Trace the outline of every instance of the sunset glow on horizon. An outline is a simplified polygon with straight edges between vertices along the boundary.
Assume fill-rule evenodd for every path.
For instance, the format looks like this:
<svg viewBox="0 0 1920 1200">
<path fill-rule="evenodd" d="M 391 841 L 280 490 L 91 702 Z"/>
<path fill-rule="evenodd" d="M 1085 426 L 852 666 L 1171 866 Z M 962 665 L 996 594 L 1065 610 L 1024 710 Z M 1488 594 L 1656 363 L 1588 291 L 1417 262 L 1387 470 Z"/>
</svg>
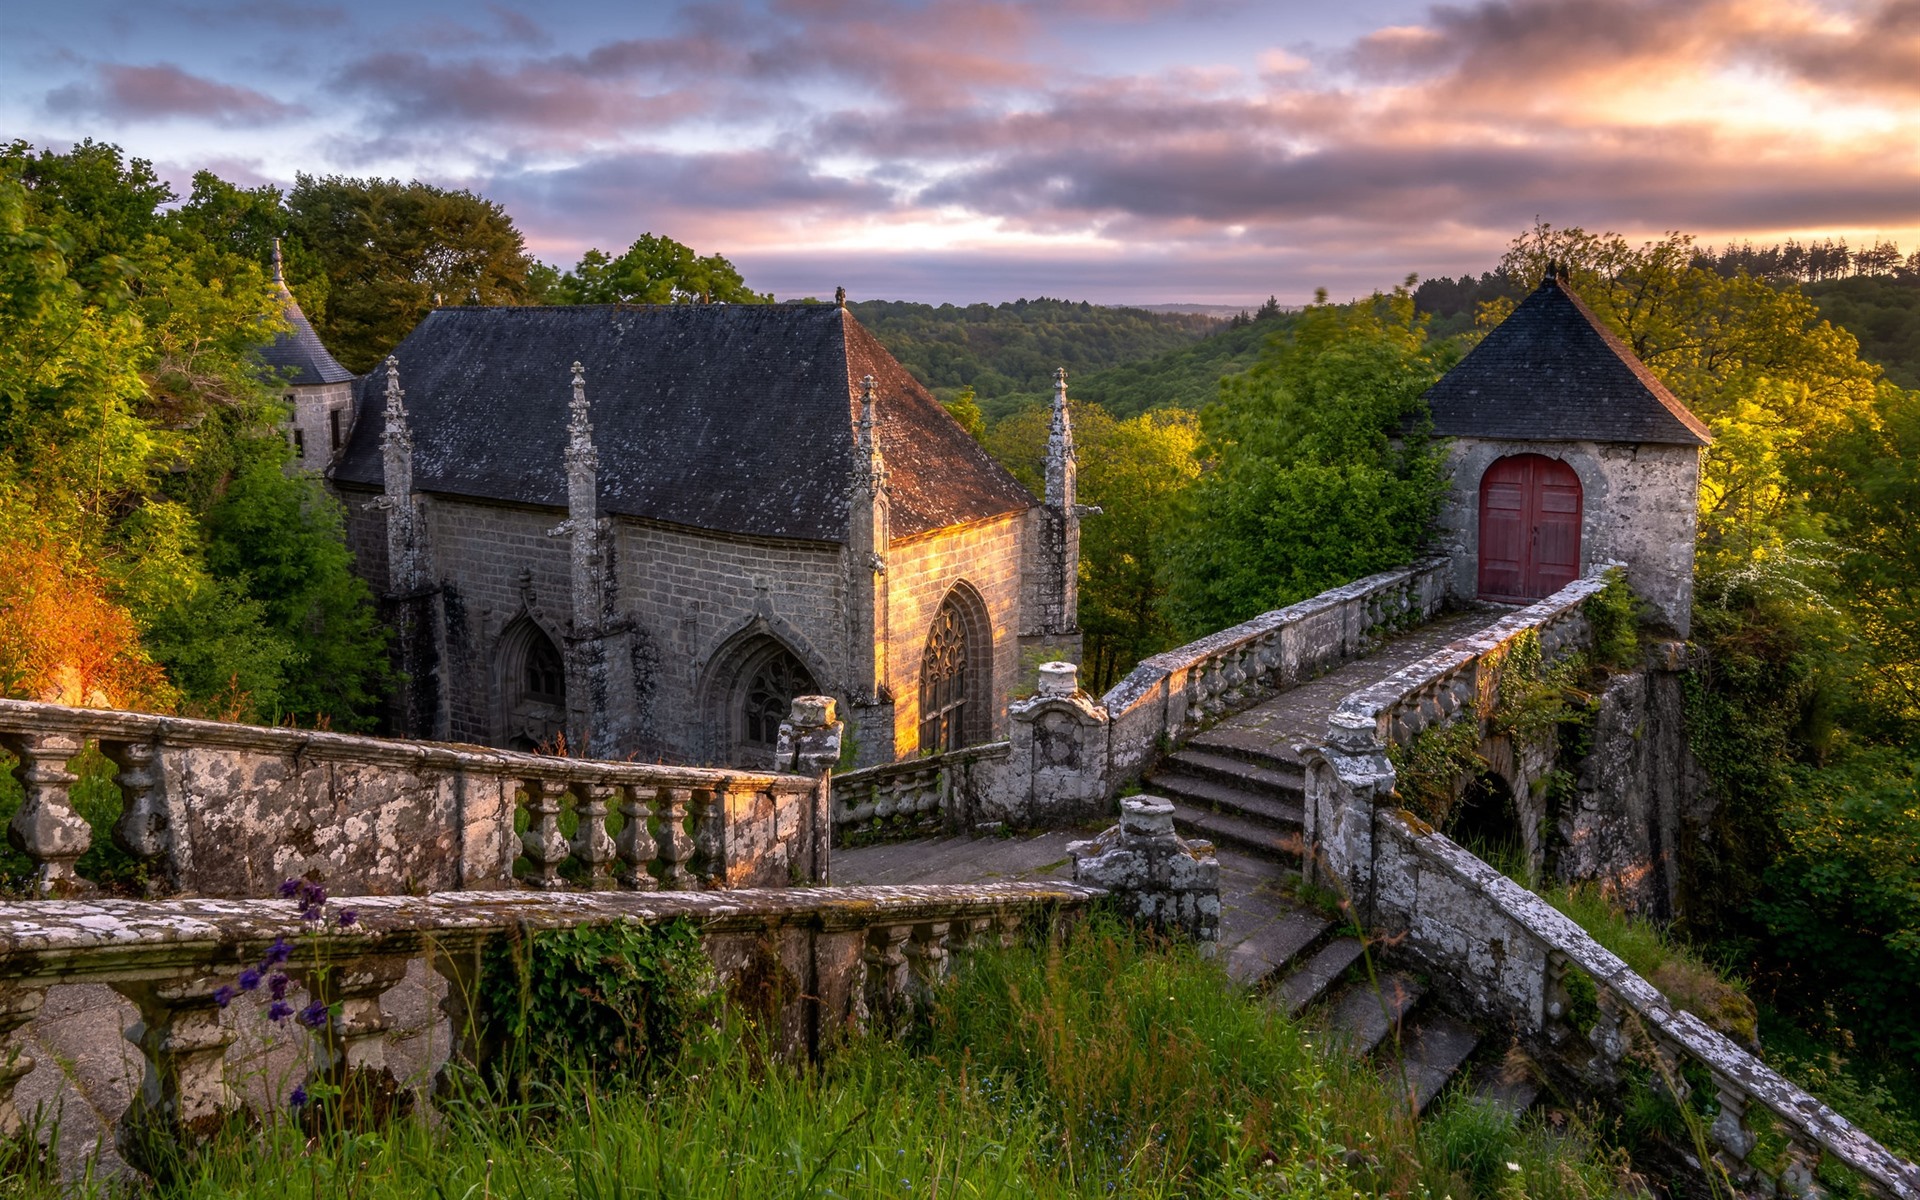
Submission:
<svg viewBox="0 0 1920 1200">
<path fill-rule="evenodd" d="M 1469 6 L 1390 0 L 1344 8 L 1247 0 L 817 0 L 632 6 L 589 0 L 539 5 L 273 0 L 84 1 L 0 14 L 0 129 L 54 147 L 91 135 L 149 159 L 183 193 L 201 167 L 240 183 L 291 183 L 295 173 L 387 175 L 473 189 L 504 205 L 539 256 L 565 267 L 590 245 L 616 250 L 648 230 L 733 258 L 753 285 L 780 293 L 992 302 L 1040 294 L 1108 302 L 1301 303 L 1322 285 L 1342 297 L 1422 276 L 1484 271 L 1534 218 L 1648 239 L 1679 229 L 1710 243 L 1837 237 L 1920 249 L 1920 0 L 1490 0 Z"/>
</svg>

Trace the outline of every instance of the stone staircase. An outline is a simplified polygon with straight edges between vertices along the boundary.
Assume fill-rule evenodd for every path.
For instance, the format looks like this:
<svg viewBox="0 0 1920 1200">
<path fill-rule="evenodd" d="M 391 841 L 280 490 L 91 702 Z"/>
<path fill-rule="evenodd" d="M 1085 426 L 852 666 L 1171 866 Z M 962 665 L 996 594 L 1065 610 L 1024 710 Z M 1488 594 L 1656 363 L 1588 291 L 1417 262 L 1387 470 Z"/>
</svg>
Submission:
<svg viewBox="0 0 1920 1200">
<path fill-rule="evenodd" d="M 1174 802 L 1176 826 L 1184 836 L 1213 842 L 1223 862 L 1223 943 L 1230 975 L 1240 983 L 1264 989 L 1270 1003 L 1288 1015 L 1320 1023 L 1358 1055 L 1374 1056 L 1385 1073 L 1397 1072 L 1417 1111 L 1423 1112 L 1469 1063 L 1482 1040 L 1478 1031 L 1429 1003 L 1418 977 L 1371 963 L 1360 941 L 1330 917 L 1299 905 L 1263 921 L 1234 920 L 1230 891 L 1245 891 L 1251 879 L 1283 892 L 1298 882 L 1302 845 L 1305 748 L 1324 731 L 1328 714 L 1339 700 L 1489 622 L 1488 613 L 1470 612 L 1442 618 L 1389 643 L 1375 653 L 1221 721 L 1163 757 L 1143 780 L 1143 791 Z M 1477 1077 L 1480 1093 L 1518 1110 L 1533 1104 L 1534 1089 L 1500 1082 L 1490 1070 Z"/>
</svg>

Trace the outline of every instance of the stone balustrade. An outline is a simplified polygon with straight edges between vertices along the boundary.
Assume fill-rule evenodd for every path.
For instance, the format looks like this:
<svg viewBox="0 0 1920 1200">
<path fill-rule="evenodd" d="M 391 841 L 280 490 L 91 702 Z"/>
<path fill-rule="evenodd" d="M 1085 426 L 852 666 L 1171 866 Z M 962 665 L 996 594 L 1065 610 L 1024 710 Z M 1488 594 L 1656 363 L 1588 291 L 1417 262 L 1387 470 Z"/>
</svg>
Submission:
<svg viewBox="0 0 1920 1200">
<path fill-rule="evenodd" d="M 895 837 L 971 829 L 1011 750 L 1010 742 L 999 741 L 915 759 L 879 765 L 835 776 L 832 781 L 832 823 L 835 834 Z"/>
<path fill-rule="evenodd" d="M 1551 663 L 1590 641 L 1584 610 L 1585 601 L 1605 588 L 1609 574 L 1621 566 L 1605 563 L 1551 595 L 1343 699 L 1329 717 L 1329 741 L 1344 748 L 1361 749 L 1407 743 L 1430 726 L 1447 723 L 1463 711 L 1487 714 L 1497 698 L 1506 652 L 1517 639 L 1530 634 L 1538 637 L 1543 660 Z"/>
<path fill-rule="evenodd" d="M 229 1077 L 229 1049 L 245 1005 L 231 1004 L 241 972 L 266 958 L 306 990 L 293 1000 L 317 1004 L 308 1077 L 330 1081 L 336 1095 L 397 1097 L 425 1081 L 395 1079 L 384 1052 L 391 1022 L 382 998 L 399 986 L 411 961 L 422 960 L 443 979 L 447 1035 L 437 1041 L 448 1058 L 478 1067 L 497 1049 L 479 1038 L 479 953 L 491 940 L 535 931 L 619 922 L 694 921 L 722 978 L 787 979 L 776 1022 L 791 1053 L 814 1051 L 848 1024 L 896 1022 L 937 983 L 958 951 L 985 942 L 1007 942 L 1023 922 L 1084 910 L 1102 890 L 1069 884 L 1010 883 L 988 885 L 827 889 L 741 889 L 723 892 L 469 892 L 335 899 L 333 911 L 353 910 L 354 924 L 303 922 L 294 902 L 247 899 L 40 901 L 0 904 L 0 1138 L 36 1126 L 14 1104 L 15 1085 L 36 1066 L 18 1036 L 56 986 L 105 984 L 134 1004 L 140 1019 L 126 1033 L 145 1060 L 146 1077 L 120 1117 L 117 1144 L 135 1165 L 151 1166 L 167 1147 L 203 1137 L 241 1107 L 240 1090 Z"/>
<path fill-rule="evenodd" d="M 1892 1200 L 1920 1200 L 1920 1168 L 1904 1160 L 1690 1012 L 1675 1008 L 1661 992 L 1550 905 L 1437 832 L 1399 813 L 1383 809 L 1378 815 L 1370 926 L 1419 964 L 1457 1005 L 1512 1028 L 1541 1061 L 1557 1064 L 1582 1088 L 1618 1086 L 1628 1063 L 1637 1062 L 1683 1103 L 1691 1090 L 1685 1076 L 1711 1078 L 1716 1108 L 1707 1132 L 1714 1151 L 1735 1182 L 1767 1194 L 1814 1196 L 1812 1171 L 1824 1155 L 1855 1171 L 1869 1193 Z M 1599 1009 L 1586 1029 L 1576 1025 L 1570 978 L 1576 970 L 1592 982 Z M 1787 1148 L 1760 1161 L 1755 1148 L 1770 1142 L 1777 1147 L 1783 1134 Z M 1763 1115 L 1774 1137 L 1761 1138 Z"/>
<path fill-rule="evenodd" d="M 828 825 L 824 799 L 814 780 L 803 776 L 560 758 L 475 747 L 377 738 L 0 700 L 0 748 L 15 754 L 23 798 L 8 827 L 9 840 L 32 862 L 40 895 L 82 894 L 90 889 L 76 868 L 95 836 L 73 804 L 74 762 L 91 742 L 115 765 L 122 810 L 110 828 L 114 845 L 143 865 L 153 892 L 218 897 L 268 896 L 289 877 L 323 878 L 336 893 L 391 894 L 512 887 L 669 889 L 765 886 L 822 878 Z"/>
<path fill-rule="evenodd" d="M 1108 769 L 1115 781 L 1137 775 L 1160 748 L 1228 713 L 1322 673 L 1370 649 L 1383 632 L 1419 623 L 1437 614 L 1449 596 L 1450 564 L 1439 558 L 1362 579 L 1146 659 L 1101 699 L 1111 727 Z"/>
</svg>

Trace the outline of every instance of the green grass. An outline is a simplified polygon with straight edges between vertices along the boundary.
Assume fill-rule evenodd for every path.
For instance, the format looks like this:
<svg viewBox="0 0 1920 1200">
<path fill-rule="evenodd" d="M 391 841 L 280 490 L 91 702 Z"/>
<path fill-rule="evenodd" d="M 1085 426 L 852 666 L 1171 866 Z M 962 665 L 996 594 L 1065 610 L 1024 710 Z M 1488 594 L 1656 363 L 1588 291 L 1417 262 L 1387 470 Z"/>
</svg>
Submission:
<svg viewBox="0 0 1920 1200">
<path fill-rule="evenodd" d="M 973 954 L 930 1011 L 896 1042 L 856 1036 L 816 1067 L 766 1057 L 746 1016 L 731 1011 L 727 1031 L 650 1085 L 593 1084 L 585 1073 L 560 1070 L 512 1105 L 476 1098 L 443 1104 L 437 1119 L 405 1118 L 370 1133 L 306 1133 L 285 1117 L 228 1133 L 159 1195 L 200 1198 L 614 1197 L 1209 1197 L 1400 1195 L 1589 1197 L 1631 1188 L 1623 1163 L 1572 1133 L 1453 1099 L 1423 1128 L 1370 1065 L 1329 1052 L 1322 1039 L 1226 983 L 1219 967 L 1179 947 L 1145 946 L 1107 922 L 1090 922 L 1056 944 Z M 51 1185 L 18 1177 L 4 1194 L 36 1199 L 56 1193 Z M 66 1194 L 112 1195 L 115 1188 L 91 1183 Z"/>
</svg>

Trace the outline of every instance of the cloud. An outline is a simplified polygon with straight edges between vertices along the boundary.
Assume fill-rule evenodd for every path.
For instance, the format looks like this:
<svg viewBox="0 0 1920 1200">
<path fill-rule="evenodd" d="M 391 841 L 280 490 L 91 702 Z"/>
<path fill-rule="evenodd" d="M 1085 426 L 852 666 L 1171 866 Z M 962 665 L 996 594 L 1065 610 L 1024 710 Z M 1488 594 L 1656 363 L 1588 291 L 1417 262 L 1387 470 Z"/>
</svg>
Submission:
<svg viewBox="0 0 1920 1200">
<path fill-rule="evenodd" d="M 225 5 L 179 5 L 172 9 L 181 17 L 201 26 L 225 30 L 244 24 L 258 24 L 291 31 L 336 29 L 349 23 L 345 9 L 334 5 L 297 3 L 292 0 L 250 0 L 250 2 Z"/>
<path fill-rule="evenodd" d="M 101 64 L 95 70 L 95 82 L 70 84 L 47 93 L 46 109 L 60 115 L 99 116 L 128 123 L 162 121 L 179 118 L 200 119 L 225 127 L 263 126 L 282 122 L 300 115 L 306 110 L 257 91 L 195 76 L 172 64 L 147 65 Z"/>
</svg>

